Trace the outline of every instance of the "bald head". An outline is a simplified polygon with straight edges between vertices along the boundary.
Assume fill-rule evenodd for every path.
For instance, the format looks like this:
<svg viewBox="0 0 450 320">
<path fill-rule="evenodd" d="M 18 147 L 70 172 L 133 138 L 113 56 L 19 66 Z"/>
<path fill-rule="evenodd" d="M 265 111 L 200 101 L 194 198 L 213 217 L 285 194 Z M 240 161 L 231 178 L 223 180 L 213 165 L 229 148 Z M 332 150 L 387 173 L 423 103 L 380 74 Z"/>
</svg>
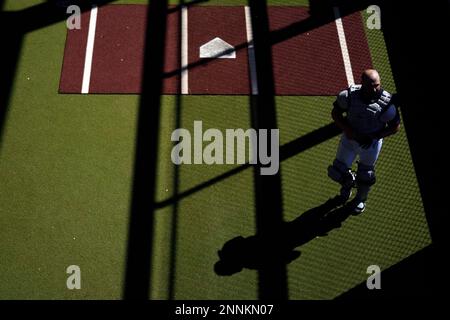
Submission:
<svg viewBox="0 0 450 320">
<path fill-rule="evenodd" d="M 379 74 L 376 70 L 372 69 L 366 69 L 362 74 L 361 78 L 362 88 L 364 94 L 368 99 L 372 99 L 378 96 L 378 95 L 381 91 L 381 83 Z"/>
<path fill-rule="evenodd" d="M 380 82 L 380 77 L 378 72 L 374 69 L 366 69 L 362 74 L 362 81 L 367 80 L 373 82 Z"/>
</svg>

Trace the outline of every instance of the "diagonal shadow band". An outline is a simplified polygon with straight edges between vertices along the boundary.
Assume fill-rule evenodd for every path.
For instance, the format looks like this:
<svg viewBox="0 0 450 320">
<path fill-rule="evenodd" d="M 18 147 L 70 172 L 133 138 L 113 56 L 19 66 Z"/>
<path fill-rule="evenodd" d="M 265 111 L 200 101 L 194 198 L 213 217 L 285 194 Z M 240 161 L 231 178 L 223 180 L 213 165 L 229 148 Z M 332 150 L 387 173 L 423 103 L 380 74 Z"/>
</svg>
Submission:
<svg viewBox="0 0 450 320">
<path fill-rule="evenodd" d="M 288 159 L 304 151 L 330 139 L 340 134 L 340 130 L 333 122 L 323 127 L 317 129 L 280 147 L 280 161 Z M 181 193 L 174 197 L 156 203 L 156 208 L 161 208 L 170 205 L 206 188 L 212 185 L 239 173 L 253 165 L 246 163 L 209 180 Z"/>
<path fill-rule="evenodd" d="M 9 15 L 15 18 L 16 34 L 22 33 L 26 33 L 49 26 L 50 25 L 66 20 L 71 15 L 66 12 L 68 6 L 73 5 L 77 5 L 80 9 L 81 13 L 88 11 L 95 5 L 98 7 L 104 6 L 118 0 L 73 0 L 69 1 L 53 0 L 47 0 L 47 1 L 16 11 L 5 11 L 4 13 Z"/>
</svg>

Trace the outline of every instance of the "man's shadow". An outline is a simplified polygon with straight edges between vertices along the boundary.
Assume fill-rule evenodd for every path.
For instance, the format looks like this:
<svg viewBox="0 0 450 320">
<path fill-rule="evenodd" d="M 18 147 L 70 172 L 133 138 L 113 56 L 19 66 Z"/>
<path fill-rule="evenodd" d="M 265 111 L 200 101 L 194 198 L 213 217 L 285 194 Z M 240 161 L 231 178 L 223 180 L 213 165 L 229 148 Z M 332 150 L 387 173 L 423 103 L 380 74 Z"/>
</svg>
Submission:
<svg viewBox="0 0 450 320">
<path fill-rule="evenodd" d="M 219 261 L 215 263 L 214 268 L 215 273 L 222 276 L 231 275 L 241 271 L 243 268 L 260 270 L 270 267 L 272 264 L 282 262 L 287 264 L 298 258 L 302 252 L 294 249 L 318 237 L 326 236 L 332 230 L 341 227 L 341 223 L 345 220 L 352 214 L 352 210 L 346 205 L 345 206 L 339 196 L 337 196 L 328 200 L 320 206 L 311 209 L 305 212 L 294 220 L 289 222 L 285 222 L 267 236 L 255 235 L 246 238 L 238 236 L 228 241 L 223 245 L 222 249 L 218 251 Z"/>
</svg>

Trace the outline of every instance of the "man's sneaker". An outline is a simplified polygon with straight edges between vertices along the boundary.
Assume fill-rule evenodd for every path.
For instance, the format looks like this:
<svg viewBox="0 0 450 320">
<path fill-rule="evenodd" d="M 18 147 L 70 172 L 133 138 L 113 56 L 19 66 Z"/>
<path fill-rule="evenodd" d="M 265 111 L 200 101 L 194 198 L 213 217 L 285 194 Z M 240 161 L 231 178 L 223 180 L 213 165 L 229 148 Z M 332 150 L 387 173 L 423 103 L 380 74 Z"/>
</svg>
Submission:
<svg viewBox="0 0 450 320">
<path fill-rule="evenodd" d="M 352 214 L 355 215 L 357 215 L 365 211 L 366 206 L 364 202 L 356 202 L 354 198 L 349 204 L 349 208 L 352 210 Z"/>
</svg>

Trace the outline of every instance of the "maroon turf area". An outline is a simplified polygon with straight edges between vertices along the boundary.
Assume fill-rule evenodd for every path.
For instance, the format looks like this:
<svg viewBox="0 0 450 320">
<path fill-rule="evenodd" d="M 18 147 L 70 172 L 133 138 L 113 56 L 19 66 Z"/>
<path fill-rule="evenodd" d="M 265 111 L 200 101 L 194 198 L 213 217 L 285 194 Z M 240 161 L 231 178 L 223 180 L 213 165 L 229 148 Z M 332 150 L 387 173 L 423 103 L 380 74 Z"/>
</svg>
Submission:
<svg viewBox="0 0 450 320">
<path fill-rule="evenodd" d="M 342 19 L 344 28 L 346 35 L 346 39 L 354 77 L 356 83 L 360 83 L 361 74 L 365 69 L 373 67 L 371 58 L 370 51 L 366 37 L 363 27 L 363 23 L 362 17 L 360 13 L 354 13 L 348 16 L 347 16 Z"/>
<path fill-rule="evenodd" d="M 99 8 L 98 12 L 90 88 L 90 92 L 101 93 L 135 93 L 140 92 L 144 58 L 145 32 L 147 21 L 147 5 L 112 5 Z M 168 15 L 167 32 L 165 52 L 165 71 L 179 68 L 178 41 L 177 37 L 179 17 L 179 13 L 172 13 Z M 179 80 L 176 75 L 163 80 L 163 89 L 165 93 L 177 93 Z"/>
<path fill-rule="evenodd" d="M 188 10 L 188 94 L 247 95 L 251 93 L 245 14 L 244 6 L 219 7 L 215 6 L 190 6 Z M 141 92 L 145 41 L 153 41 L 145 38 L 145 30 L 147 23 L 147 5 L 107 5 L 98 8 L 96 33 L 89 93 L 124 93 L 137 94 Z M 333 95 L 348 86 L 335 22 L 333 22 L 273 44 L 272 50 L 275 93 L 278 95 Z M 82 14 L 82 30 L 68 30 L 59 92 L 64 93 L 80 93 L 82 82 L 89 21 L 89 12 Z M 171 9 L 167 22 L 164 72 L 163 76 L 163 94 L 180 94 L 181 50 L 180 10 Z M 360 13 L 355 13 L 342 19 L 355 81 L 358 82 L 362 71 L 372 65 L 370 54 Z M 308 18 L 308 7 L 269 7 L 270 30 L 278 34 L 283 34 L 283 29 Z M 203 59 L 199 57 L 200 46 L 217 37 L 236 47 L 236 59 Z"/>
<path fill-rule="evenodd" d="M 147 13 L 146 6 L 132 5 L 128 6 L 109 6 L 101 7 L 98 12 L 96 32 L 90 86 L 90 92 L 103 93 L 109 92 L 122 93 L 132 93 L 141 91 L 142 66 L 144 55 L 144 45 L 145 39 L 146 17 Z"/>
<path fill-rule="evenodd" d="M 82 83 L 84 67 L 85 54 L 88 34 L 87 32 L 89 24 L 90 13 L 89 11 L 81 14 L 81 30 L 69 30 L 67 34 L 62 70 L 60 82 L 59 92 L 64 93 L 80 93 L 82 88 Z"/>
<path fill-rule="evenodd" d="M 275 86 L 275 92 L 279 95 L 332 95 L 346 87 L 347 84 L 339 40 L 335 23 L 334 21 L 318 28 L 275 44 L 272 49 Z M 269 10 L 270 31 L 280 30 L 309 17 L 308 9 L 303 7 L 274 7 Z"/>
<path fill-rule="evenodd" d="M 99 7 L 97 15 L 97 23 L 89 91 L 91 93 L 128 93 L 133 94 L 140 93 L 143 73 L 145 34 L 145 29 L 147 25 L 147 5 L 109 5 Z M 82 82 L 89 21 L 89 12 L 87 17 L 82 17 L 83 29 L 75 31 L 68 31 L 62 76 L 60 83 L 60 93 L 80 93 Z M 179 11 L 172 11 L 167 18 L 164 74 L 174 70 L 179 71 L 169 76 L 163 76 L 163 94 L 177 94 L 179 90 L 180 51 L 179 46 Z M 76 78 L 70 75 L 76 70 Z"/>
<path fill-rule="evenodd" d="M 189 65 L 188 73 L 189 93 L 200 94 L 240 94 L 247 95 L 250 91 L 250 86 L 248 64 L 248 56 L 245 17 L 245 9 L 242 7 L 193 7 L 189 9 L 188 24 L 188 37 L 189 45 L 188 49 Z M 235 47 L 243 47 L 236 51 L 236 59 L 201 59 L 199 55 L 199 47 L 218 37 Z"/>
</svg>

